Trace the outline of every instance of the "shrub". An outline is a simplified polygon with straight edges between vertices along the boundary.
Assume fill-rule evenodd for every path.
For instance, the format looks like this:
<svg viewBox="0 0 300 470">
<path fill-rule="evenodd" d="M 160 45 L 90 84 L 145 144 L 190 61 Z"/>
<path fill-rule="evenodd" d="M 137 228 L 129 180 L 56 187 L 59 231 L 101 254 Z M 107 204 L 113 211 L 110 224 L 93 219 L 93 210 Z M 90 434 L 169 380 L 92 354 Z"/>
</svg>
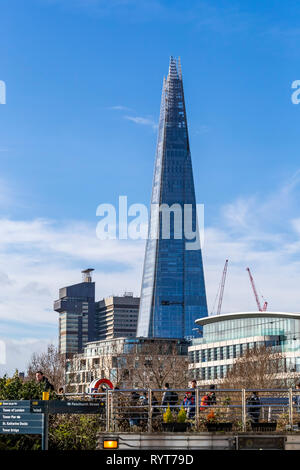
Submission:
<svg viewBox="0 0 300 470">
<path fill-rule="evenodd" d="M 169 404 L 168 407 L 166 411 L 163 415 L 163 419 L 164 423 L 172 423 L 173 421 L 173 417 L 172 413 L 170 409 L 170 408 Z"/>
<path fill-rule="evenodd" d="M 187 416 L 186 412 L 182 406 L 178 414 L 177 418 L 177 422 L 180 423 L 184 423 L 186 420 L 186 416 Z"/>
</svg>

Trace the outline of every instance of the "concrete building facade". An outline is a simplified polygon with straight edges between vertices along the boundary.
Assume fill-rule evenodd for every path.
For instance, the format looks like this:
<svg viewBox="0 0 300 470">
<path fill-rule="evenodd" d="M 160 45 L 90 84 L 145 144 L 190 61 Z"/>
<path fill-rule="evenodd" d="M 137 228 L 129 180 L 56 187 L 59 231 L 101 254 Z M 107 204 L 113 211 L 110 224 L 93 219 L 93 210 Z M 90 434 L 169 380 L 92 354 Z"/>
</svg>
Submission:
<svg viewBox="0 0 300 470">
<path fill-rule="evenodd" d="M 154 354 L 163 358 L 162 362 L 176 359 L 176 366 L 182 370 L 186 370 L 188 375 L 188 342 L 184 340 L 159 338 L 155 339 L 141 338 L 123 338 L 125 337 L 91 342 L 86 345 L 82 354 L 77 354 L 67 360 L 66 367 L 66 384 L 69 390 L 76 393 L 86 392 L 92 380 L 105 378 L 110 380 L 114 384 L 123 388 L 142 387 L 147 386 L 149 380 L 151 380 L 151 366 L 149 369 L 149 361 L 153 360 Z M 145 372 L 142 383 L 139 374 L 134 373 L 136 367 Z M 145 359 L 145 347 L 147 352 L 147 359 Z"/>
<path fill-rule="evenodd" d="M 115 338 L 120 337 L 127 337 L 131 338 L 136 336 L 139 305 L 139 297 L 134 297 L 132 293 L 128 292 L 121 296 L 110 296 L 99 301 L 95 302 L 95 282 L 92 281 L 92 274 L 93 269 L 87 269 L 82 271 L 83 277 L 83 282 L 59 289 L 59 299 L 54 302 L 54 310 L 59 313 L 59 351 L 68 357 L 74 354 L 81 353 L 88 342 Z"/>
<path fill-rule="evenodd" d="M 95 339 L 95 284 L 92 280 L 91 275 L 92 269 L 83 271 L 83 282 L 59 289 L 59 299 L 54 302 L 54 310 L 59 313 L 59 352 L 67 356 L 71 354 L 82 352 L 86 343 Z"/>
<path fill-rule="evenodd" d="M 136 335 L 140 297 L 133 297 L 133 293 L 125 292 L 123 296 L 110 296 L 96 303 L 96 309 L 95 326 L 97 333 L 97 339 L 102 340 L 111 339 L 119 337 L 129 337 L 134 338 Z"/>
</svg>

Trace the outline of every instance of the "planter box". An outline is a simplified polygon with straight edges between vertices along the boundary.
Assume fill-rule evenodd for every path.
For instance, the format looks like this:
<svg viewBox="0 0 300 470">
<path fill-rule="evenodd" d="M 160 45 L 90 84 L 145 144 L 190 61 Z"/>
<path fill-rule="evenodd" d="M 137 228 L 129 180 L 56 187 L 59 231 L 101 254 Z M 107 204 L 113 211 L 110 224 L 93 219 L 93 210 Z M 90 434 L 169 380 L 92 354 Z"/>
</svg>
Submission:
<svg viewBox="0 0 300 470">
<path fill-rule="evenodd" d="M 265 422 L 257 423 L 251 422 L 251 427 L 253 431 L 262 432 L 272 432 L 276 431 L 277 423 L 278 422 Z"/>
<path fill-rule="evenodd" d="M 175 422 L 173 423 L 162 423 L 162 428 L 164 432 L 186 432 L 188 428 L 190 425 L 190 423 L 179 423 Z"/>
<path fill-rule="evenodd" d="M 232 431 L 232 423 L 230 422 L 207 422 L 206 425 L 208 431 L 211 432 L 225 431 L 228 432 Z"/>
</svg>

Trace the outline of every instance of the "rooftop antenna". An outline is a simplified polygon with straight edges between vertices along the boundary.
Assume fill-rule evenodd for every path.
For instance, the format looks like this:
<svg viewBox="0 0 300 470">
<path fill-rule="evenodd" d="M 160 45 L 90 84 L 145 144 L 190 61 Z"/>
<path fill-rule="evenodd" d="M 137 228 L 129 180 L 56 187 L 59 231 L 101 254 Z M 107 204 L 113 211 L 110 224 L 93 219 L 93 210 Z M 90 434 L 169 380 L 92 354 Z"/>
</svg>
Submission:
<svg viewBox="0 0 300 470">
<path fill-rule="evenodd" d="M 91 273 L 95 270 L 93 268 L 89 268 L 81 271 L 82 275 L 83 282 L 92 282 L 92 277 Z"/>
</svg>

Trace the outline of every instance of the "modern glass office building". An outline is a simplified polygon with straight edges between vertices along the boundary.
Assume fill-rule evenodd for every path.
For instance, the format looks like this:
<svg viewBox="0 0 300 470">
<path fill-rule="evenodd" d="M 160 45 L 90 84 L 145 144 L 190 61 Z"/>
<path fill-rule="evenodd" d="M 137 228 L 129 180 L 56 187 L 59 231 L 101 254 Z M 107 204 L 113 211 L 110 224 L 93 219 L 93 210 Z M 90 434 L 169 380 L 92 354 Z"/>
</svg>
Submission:
<svg viewBox="0 0 300 470">
<path fill-rule="evenodd" d="M 223 379 L 233 363 L 249 349 L 262 346 L 270 346 L 283 354 L 285 372 L 299 376 L 300 370 L 300 313 L 270 312 L 242 312 L 210 316 L 204 319 L 197 319 L 196 324 L 203 329 L 203 337 L 195 338 L 189 348 L 189 367 L 193 376 L 201 383 L 212 383 Z"/>
<path fill-rule="evenodd" d="M 146 247 L 137 332 L 138 337 L 189 338 L 195 336 L 195 319 L 207 316 L 207 306 L 201 249 L 200 247 L 193 176 L 180 62 L 171 57 L 168 76 L 163 83 L 161 106 L 151 204 L 151 213 L 149 227 L 149 235 Z"/>
</svg>

